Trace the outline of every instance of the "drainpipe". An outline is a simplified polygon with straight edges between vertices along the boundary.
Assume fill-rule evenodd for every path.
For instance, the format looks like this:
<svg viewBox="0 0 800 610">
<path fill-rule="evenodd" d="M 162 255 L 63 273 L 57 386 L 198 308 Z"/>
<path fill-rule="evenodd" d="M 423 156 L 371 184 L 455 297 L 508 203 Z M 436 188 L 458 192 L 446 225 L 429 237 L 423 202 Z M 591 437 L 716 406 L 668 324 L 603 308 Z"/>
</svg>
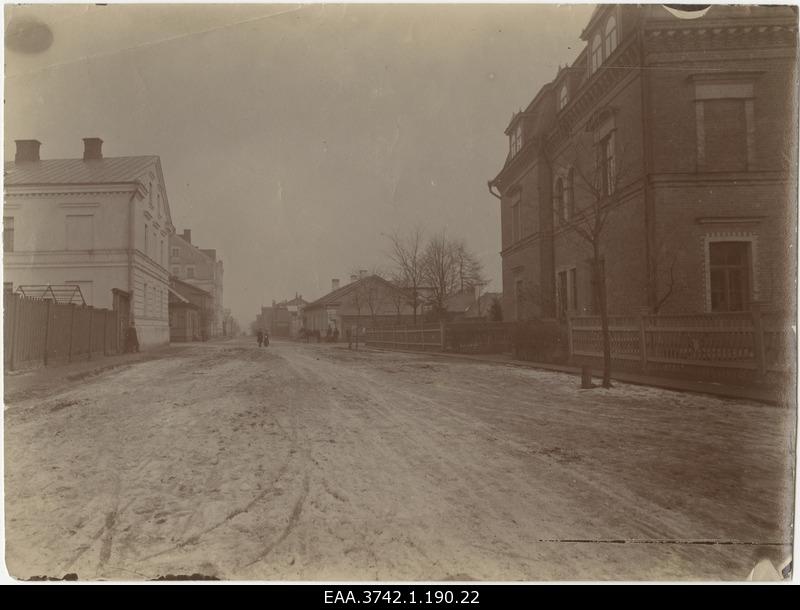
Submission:
<svg viewBox="0 0 800 610">
<path fill-rule="evenodd" d="M 649 76 L 645 60 L 646 47 L 644 37 L 644 24 L 640 21 L 639 26 L 640 66 L 641 114 L 642 124 L 643 168 L 645 235 L 646 291 L 647 306 L 652 310 L 657 302 L 658 289 L 657 282 L 657 266 L 655 249 L 656 245 L 655 214 L 654 196 L 651 181 L 651 174 L 653 166 L 653 144 L 650 120 L 651 107 L 650 102 Z"/>
<path fill-rule="evenodd" d="M 129 322 L 135 322 L 134 317 L 134 286 L 133 267 L 135 229 L 134 225 L 135 215 L 135 199 L 138 192 L 138 185 L 132 195 L 129 202 L 129 230 L 128 253 L 128 281 L 129 303 Z"/>
</svg>

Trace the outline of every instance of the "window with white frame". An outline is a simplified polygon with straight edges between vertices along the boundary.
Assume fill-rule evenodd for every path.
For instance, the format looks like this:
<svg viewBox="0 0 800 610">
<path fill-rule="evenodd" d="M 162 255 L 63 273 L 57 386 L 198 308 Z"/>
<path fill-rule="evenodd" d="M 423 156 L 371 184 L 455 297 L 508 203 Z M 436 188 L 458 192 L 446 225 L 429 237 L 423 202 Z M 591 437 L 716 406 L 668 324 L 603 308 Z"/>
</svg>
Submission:
<svg viewBox="0 0 800 610">
<path fill-rule="evenodd" d="M 710 308 L 712 312 L 727 312 L 744 311 L 748 309 L 751 298 L 752 285 L 751 270 L 752 266 L 751 243 L 747 241 L 711 241 L 708 245 L 708 281 L 710 296 Z"/>
<path fill-rule="evenodd" d="M 176 258 L 180 256 L 180 249 L 177 247 L 172 247 L 171 250 L 171 256 L 174 258 Z"/>
<path fill-rule="evenodd" d="M 615 17 L 611 16 L 606 22 L 604 39 L 605 45 L 605 57 L 607 60 L 616 48 L 618 43 L 617 25 Z"/>
</svg>

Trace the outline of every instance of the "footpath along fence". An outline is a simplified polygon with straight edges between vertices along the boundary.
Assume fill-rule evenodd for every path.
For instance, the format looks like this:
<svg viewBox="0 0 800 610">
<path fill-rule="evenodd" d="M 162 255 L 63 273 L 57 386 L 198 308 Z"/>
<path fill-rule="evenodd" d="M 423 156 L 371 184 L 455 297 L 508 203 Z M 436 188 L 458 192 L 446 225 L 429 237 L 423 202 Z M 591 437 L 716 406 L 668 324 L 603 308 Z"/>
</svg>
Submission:
<svg viewBox="0 0 800 610">
<path fill-rule="evenodd" d="M 701 314 L 613 316 L 609 318 L 613 370 L 642 373 L 651 375 L 735 383 L 785 383 L 795 367 L 794 354 L 796 339 L 790 318 L 780 312 L 755 310 L 749 312 Z M 560 324 L 555 319 L 515 323 L 461 322 L 367 329 L 366 346 L 388 349 L 465 353 L 508 353 L 519 359 L 543 362 L 601 365 L 603 350 L 600 318 L 596 316 L 579 316 Z"/>
<path fill-rule="evenodd" d="M 25 297 L 15 294 L 6 294 L 4 313 L 4 364 L 6 371 L 30 367 L 39 364 L 47 365 L 52 363 L 91 359 L 95 357 L 118 353 L 121 347 L 119 343 L 118 315 L 116 311 L 72 304 L 59 303 L 49 300 Z"/>
<path fill-rule="evenodd" d="M 609 319 L 611 351 L 614 369 L 720 381 L 754 382 L 765 381 L 783 382 L 794 368 L 794 348 L 796 341 L 788 316 L 779 312 L 764 312 L 757 309 L 750 312 L 674 315 L 613 316 Z M 570 319 L 568 332 L 570 360 L 578 363 L 599 362 L 603 354 L 600 317 L 581 316 Z"/>
</svg>

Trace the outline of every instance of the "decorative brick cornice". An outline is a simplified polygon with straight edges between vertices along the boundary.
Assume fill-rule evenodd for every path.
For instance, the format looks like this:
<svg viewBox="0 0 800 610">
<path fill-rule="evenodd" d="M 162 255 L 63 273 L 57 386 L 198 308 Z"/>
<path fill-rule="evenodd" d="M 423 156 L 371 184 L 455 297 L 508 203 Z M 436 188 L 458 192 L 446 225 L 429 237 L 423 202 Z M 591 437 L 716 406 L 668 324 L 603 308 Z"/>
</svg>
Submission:
<svg viewBox="0 0 800 610">
<path fill-rule="evenodd" d="M 745 23 L 737 24 L 729 20 L 717 22 L 705 22 L 695 25 L 668 23 L 670 24 L 648 24 L 643 31 L 648 52 L 686 52 L 702 50 L 707 51 L 721 49 L 780 46 L 796 46 L 797 24 L 784 21 L 765 20 L 755 23 L 749 20 Z"/>
<path fill-rule="evenodd" d="M 598 109 L 603 98 L 619 83 L 640 67 L 641 63 L 641 55 L 637 37 L 632 36 L 627 42 L 617 49 L 614 53 L 584 85 L 577 91 L 572 100 L 558 115 L 558 122 L 548 139 L 548 144 L 555 145 L 570 137 L 576 127 L 579 123 Z"/>
</svg>

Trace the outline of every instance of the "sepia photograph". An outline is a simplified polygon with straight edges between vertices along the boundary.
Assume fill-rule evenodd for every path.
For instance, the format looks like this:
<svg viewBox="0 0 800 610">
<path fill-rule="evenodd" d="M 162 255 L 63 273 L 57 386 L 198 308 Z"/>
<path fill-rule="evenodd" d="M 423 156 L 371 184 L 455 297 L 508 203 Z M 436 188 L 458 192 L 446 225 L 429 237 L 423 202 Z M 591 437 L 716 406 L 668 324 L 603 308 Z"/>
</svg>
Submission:
<svg viewBox="0 0 800 610">
<path fill-rule="evenodd" d="M 255 3 L 5 4 L 4 8 L 3 225 L 3 541 L 5 582 L 264 582 L 317 586 L 310 604 L 489 604 L 500 585 L 551 582 L 793 582 L 797 408 L 798 10 L 796 5 Z"/>
</svg>

